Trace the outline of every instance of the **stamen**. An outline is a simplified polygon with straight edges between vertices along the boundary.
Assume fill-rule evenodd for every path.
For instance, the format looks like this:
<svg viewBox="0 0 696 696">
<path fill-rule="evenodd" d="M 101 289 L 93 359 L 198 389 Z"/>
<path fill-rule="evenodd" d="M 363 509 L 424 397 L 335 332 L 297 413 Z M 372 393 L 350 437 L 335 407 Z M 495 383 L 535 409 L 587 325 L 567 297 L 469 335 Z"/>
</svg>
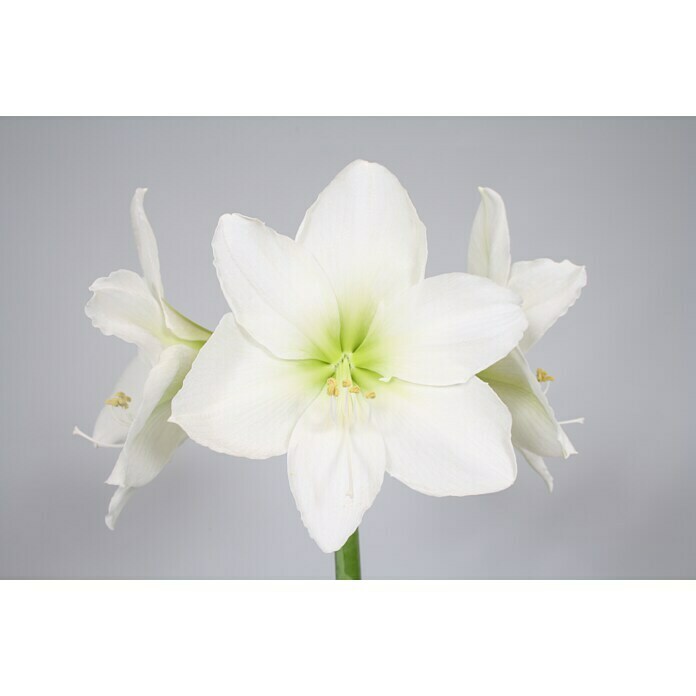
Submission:
<svg viewBox="0 0 696 696">
<path fill-rule="evenodd" d="M 352 365 L 350 361 L 350 354 L 344 354 L 340 360 L 334 366 L 336 371 L 333 376 L 327 379 L 326 384 L 326 392 L 328 396 L 338 397 L 342 395 L 346 398 L 339 400 L 337 407 L 338 410 L 351 420 L 353 416 L 354 403 L 348 396 L 362 393 L 366 399 L 373 399 L 377 397 L 375 391 L 362 392 L 359 386 L 354 384 L 351 377 L 351 373 Z"/>
<path fill-rule="evenodd" d="M 555 381 L 555 378 L 539 367 L 536 372 L 536 377 L 538 382 L 542 383 L 546 382 Z"/>
<path fill-rule="evenodd" d="M 129 409 L 129 403 L 133 400 L 127 395 L 123 391 L 119 391 L 112 397 L 104 401 L 105 404 L 118 408 L 119 407 L 125 409 Z"/>
</svg>

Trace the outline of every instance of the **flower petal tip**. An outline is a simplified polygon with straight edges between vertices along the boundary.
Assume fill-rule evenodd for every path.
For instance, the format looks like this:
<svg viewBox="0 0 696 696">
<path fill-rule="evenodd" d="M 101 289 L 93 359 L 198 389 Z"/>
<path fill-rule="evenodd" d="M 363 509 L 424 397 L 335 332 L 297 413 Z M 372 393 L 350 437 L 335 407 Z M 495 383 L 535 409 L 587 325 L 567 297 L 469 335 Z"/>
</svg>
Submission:
<svg viewBox="0 0 696 696">
<path fill-rule="evenodd" d="M 374 167 L 385 168 L 379 163 L 362 158 L 357 158 L 349 163 L 344 169 L 363 167 Z"/>
</svg>

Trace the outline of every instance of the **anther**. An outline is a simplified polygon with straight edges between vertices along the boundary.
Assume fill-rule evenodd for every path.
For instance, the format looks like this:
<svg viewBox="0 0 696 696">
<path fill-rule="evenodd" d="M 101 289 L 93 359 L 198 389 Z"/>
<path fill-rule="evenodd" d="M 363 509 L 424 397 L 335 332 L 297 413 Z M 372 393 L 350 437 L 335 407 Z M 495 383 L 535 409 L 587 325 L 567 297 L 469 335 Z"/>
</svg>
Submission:
<svg viewBox="0 0 696 696">
<path fill-rule="evenodd" d="M 376 394 L 374 391 L 370 391 L 365 394 L 365 398 L 369 399 L 373 399 L 376 398 Z"/>
<path fill-rule="evenodd" d="M 356 385 L 349 387 L 349 392 L 353 394 L 357 394 L 360 393 L 360 388 Z"/>
<path fill-rule="evenodd" d="M 351 387 L 352 386 L 350 380 L 346 379 L 345 378 L 342 382 L 342 386 L 345 388 Z"/>
<path fill-rule="evenodd" d="M 124 409 L 128 409 L 129 405 L 132 400 L 128 395 L 123 392 L 117 392 L 114 396 L 104 401 L 104 403 L 111 406 L 115 407 L 119 407 Z"/>
<path fill-rule="evenodd" d="M 546 382 L 555 381 L 555 378 L 542 369 L 538 367 L 536 374 L 537 381 L 541 383 Z"/>
</svg>

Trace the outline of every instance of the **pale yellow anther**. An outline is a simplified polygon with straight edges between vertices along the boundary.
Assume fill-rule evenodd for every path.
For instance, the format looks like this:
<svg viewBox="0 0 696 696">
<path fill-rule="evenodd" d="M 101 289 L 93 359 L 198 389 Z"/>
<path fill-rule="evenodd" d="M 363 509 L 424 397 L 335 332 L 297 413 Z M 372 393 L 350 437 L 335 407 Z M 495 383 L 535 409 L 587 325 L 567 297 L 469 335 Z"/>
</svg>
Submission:
<svg viewBox="0 0 696 696">
<path fill-rule="evenodd" d="M 351 384 L 350 380 L 346 379 L 345 378 L 342 382 L 342 386 L 345 388 L 351 387 Z"/>
<path fill-rule="evenodd" d="M 555 378 L 542 369 L 538 367 L 536 374 L 537 381 L 541 383 L 546 382 L 555 381 Z"/>
<path fill-rule="evenodd" d="M 126 409 L 129 407 L 129 403 L 133 400 L 128 395 L 123 392 L 119 391 L 112 397 L 104 401 L 105 404 L 115 407 L 118 407 Z"/>
<path fill-rule="evenodd" d="M 370 391 L 365 394 L 365 398 L 369 399 L 373 399 L 376 398 L 376 394 L 374 391 Z"/>
<path fill-rule="evenodd" d="M 349 387 L 349 392 L 353 394 L 357 394 L 360 393 L 360 388 L 356 385 Z"/>
</svg>

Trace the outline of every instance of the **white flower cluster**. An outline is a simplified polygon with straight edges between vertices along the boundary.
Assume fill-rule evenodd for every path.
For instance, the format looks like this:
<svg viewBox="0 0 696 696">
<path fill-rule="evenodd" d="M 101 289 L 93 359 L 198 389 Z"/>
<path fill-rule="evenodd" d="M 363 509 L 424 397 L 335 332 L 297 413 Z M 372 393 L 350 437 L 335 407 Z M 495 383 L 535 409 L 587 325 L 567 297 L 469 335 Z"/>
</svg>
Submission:
<svg viewBox="0 0 696 696">
<path fill-rule="evenodd" d="M 380 490 L 385 471 L 417 491 L 434 496 L 462 496 L 496 492 L 511 486 L 517 475 L 514 446 L 552 487 L 544 457 L 566 457 L 576 452 L 551 409 L 543 385 L 553 380 L 544 370 L 532 371 L 524 355 L 573 304 L 587 281 L 584 267 L 543 259 L 512 264 L 505 206 L 496 191 L 483 188 L 469 246 L 468 271 L 425 278 L 426 231 L 409 197 L 394 175 L 378 164 L 357 160 L 340 172 L 308 210 L 294 240 L 275 232 L 258 220 L 238 215 L 222 215 L 213 240 L 214 264 L 230 310 L 211 333 L 176 312 L 164 299 L 156 242 L 143 208 L 144 189 L 137 189 L 131 205 L 132 222 L 143 276 L 122 269 L 94 282 L 86 311 L 96 328 L 136 345 L 139 353 L 116 384 L 96 422 L 92 437 L 75 430 L 98 446 L 122 447 L 108 483 L 117 486 L 106 520 L 111 529 L 131 493 L 157 476 L 186 436 L 218 452 L 257 460 L 287 453 L 290 487 L 308 532 L 324 552 L 338 551 L 356 529 Z"/>
</svg>

